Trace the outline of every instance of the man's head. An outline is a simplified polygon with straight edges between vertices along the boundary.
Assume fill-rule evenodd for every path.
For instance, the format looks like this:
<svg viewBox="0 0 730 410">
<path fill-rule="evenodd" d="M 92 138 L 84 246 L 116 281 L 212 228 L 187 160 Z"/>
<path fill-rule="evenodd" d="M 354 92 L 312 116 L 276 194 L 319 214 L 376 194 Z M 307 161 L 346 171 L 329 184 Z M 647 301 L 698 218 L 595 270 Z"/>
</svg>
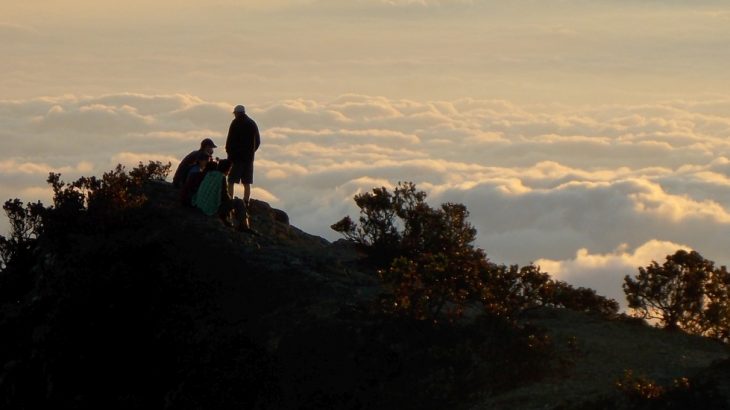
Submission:
<svg viewBox="0 0 730 410">
<path fill-rule="evenodd" d="M 237 117 L 245 115 L 245 107 L 242 105 L 238 105 L 234 107 L 233 114 Z"/>
<path fill-rule="evenodd" d="M 205 138 L 205 139 L 201 141 L 200 150 L 205 152 L 211 155 L 213 154 L 213 149 L 218 147 L 214 144 L 214 142 L 209 138 Z"/>
</svg>

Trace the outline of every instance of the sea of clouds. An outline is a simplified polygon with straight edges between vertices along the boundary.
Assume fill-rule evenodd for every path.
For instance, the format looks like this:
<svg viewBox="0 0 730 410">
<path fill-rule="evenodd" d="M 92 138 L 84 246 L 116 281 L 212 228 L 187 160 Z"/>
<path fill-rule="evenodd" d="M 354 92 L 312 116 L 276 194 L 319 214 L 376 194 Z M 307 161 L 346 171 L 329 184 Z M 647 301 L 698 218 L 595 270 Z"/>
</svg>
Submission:
<svg viewBox="0 0 730 410">
<path fill-rule="evenodd" d="M 246 107 L 261 129 L 262 145 L 257 155 L 253 196 L 289 213 L 293 225 L 331 240 L 339 238 L 328 226 L 346 215 L 357 216 L 352 196 L 379 186 L 391 187 L 399 181 L 412 181 L 429 194 L 428 200 L 434 205 L 448 201 L 466 204 L 478 233 L 478 243 L 495 263 L 536 263 L 555 276 L 624 301 L 620 287 L 622 277 L 681 248 L 698 250 L 704 257 L 726 264 L 730 221 L 730 100 L 702 101 L 677 101 L 635 106 L 520 106 L 501 100 L 410 101 L 363 95 L 345 95 L 329 101 L 296 99 Z M 44 181 L 50 171 L 61 172 L 67 181 L 82 175 L 99 174 L 119 163 L 132 166 L 141 161 L 156 160 L 174 162 L 198 146 L 201 139 L 211 137 L 219 146 L 214 155 L 225 157 L 223 148 L 233 105 L 186 95 L 115 94 L 91 97 L 70 95 L 0 102 L 0 142 L 3 154 L 0 164 L 0 197 L 50 201 L 50 192 Z"/>
</svg>

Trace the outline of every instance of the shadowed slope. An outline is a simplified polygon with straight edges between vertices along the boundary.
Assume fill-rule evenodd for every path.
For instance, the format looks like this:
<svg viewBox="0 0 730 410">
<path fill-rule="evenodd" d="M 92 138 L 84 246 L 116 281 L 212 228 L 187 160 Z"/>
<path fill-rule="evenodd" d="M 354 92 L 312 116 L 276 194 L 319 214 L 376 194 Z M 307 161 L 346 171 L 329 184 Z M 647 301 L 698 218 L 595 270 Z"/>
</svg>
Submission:
<svg viewBox="0 0 730 410">
<path fill-rule="evenodd" d="M 345 241 L 331 243 L 290 226 L 285 213 L 257 200 L 252 203 L 252 224 L 258 235 L 235 232 L 216 219 L 178 205 L 176 191 L 167 183 L 153 182 L 144 187 L 148 199 L 141 207 L 125 210 L 123 221 L 89 229 L 72 229 L 53 238 L 42 238 L 25 275 L 33 279 L 32 289 L 13 300 L 3 300 L 0 312 L 0 407 L 12 409 L 32 408 L 309 409 L 416 409 L 469 408 L 475 401 L 489 403 L 486 408 L 537 408 L 551 405 L 585 403 L 611 396 L 614 372 L 632 366 L 662 379 L 689 375 L 716 358 L 725 357 L 725 350 L 709 340 L 667 334 L 632 323 L 607 320 L 563 310 L 540 311 L 520 328 L 496 317 L 481 316 L 458 326 L 433 326 L 427 322 L 384 316 L 369 309 L 382 290 L 372 269 L 360 261 L 357 251 Z M 548 339 L 535 325 L 547 328 L 553 337 Z M 634 349 L 637 342 L 643 351 L 638 358 Z"/>
</svg>

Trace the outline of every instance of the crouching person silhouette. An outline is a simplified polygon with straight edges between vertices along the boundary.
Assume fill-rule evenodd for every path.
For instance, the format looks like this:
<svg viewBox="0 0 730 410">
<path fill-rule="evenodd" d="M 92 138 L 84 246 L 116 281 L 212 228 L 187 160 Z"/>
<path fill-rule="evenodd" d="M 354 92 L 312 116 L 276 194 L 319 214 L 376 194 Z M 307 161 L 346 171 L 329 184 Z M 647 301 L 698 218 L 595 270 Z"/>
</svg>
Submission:
<svg viewBox="0 0 730 410">
<path fill-rule="evenodd" d="M 210 216 L 217 215 L 223 222 L 226 226 L 233 227 L 240 231 L 244 231 L 251 232 L 247 207 L 243 200 L 237 198 L 233 199 L 228 192 L 226 179 L 232 167 L 232 162 L 228 160 L 221 160 L 216 169 L 212 169 L 205 173 L 205 175 L 192 199 L 192 205 L 198 208 L 205 214 Z M 231 216 L 233 216 L 233 222 L 231 222 Z"/>
<path fill-rule="evenodd" d="M 173 179 L 173 184 L 176 188 L 180 188 L 184 185 L 189 172 L 196 164 L 197 158 L 202 154 L 206 154 L 211 157 L 215 148 L 218 148 L 210 138 L 206 138 L 200 142 L 200 149 L 189 153 L 184 159 L 182 159 L 175 172 Z"/>
<path fill-rule="evenodd" d="M 211 156 L 205 153 L 199 153 L 197 160 L 197 165 L 190 170 L 183 186 L 180 192 L 180 197 L 182 205 L 189 207 L 193 206 L 191 202 L 193 196 L 197 191 L 206 173 L 213 169 L 217 169 L 217 163 L 212 161 Z"/>
</svg>

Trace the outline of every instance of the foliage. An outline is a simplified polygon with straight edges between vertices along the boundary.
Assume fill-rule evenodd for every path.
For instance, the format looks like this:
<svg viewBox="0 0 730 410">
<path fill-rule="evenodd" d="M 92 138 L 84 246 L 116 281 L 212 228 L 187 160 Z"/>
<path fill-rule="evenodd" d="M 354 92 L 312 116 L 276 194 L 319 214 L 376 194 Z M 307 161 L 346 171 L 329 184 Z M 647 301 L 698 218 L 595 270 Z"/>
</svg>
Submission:
<svg viewBox="0 0 730 410">
<path fill-rule="evenodd" d="M 670 385 L 665 386 L 643 375 L 635 375 L 631 369 L 625 371 L 624 376 L 615 382 L 615 386 L 623 395 L 628 402 L 629 408 L 640 410 L 660 410 L 697 408 L 702 409 L 714 409 L 727 408 L 727 403 L 713 383 L 698 383 L 685 377 L 680 377 L 673 380 Z M 612 409 L 617 407 L 610 405 L 594 406 L 593 409 Z"/>
<path fill-rule="evenodd" d="M 0 408 L 175 408 L 340 409 L 344 408 L 411 409 L 455 408 L 480 394 L 502 391 L 545 377 L 556 363 L 549 337 L 537 329 L 517 326 L 497 315 L 480 317 L 463 326 L 433 326 L 423 320 L 345 308 L 332 317 L 299 310 L 314 299 L 312 292 L 301 296 L 300 277 L 258 258 L 220 258 L 220 251 L 242 252 L 222 237 L 196 243 L 188 238 L 208 233 L 206 227 L 175 223 L 185 210 L 169 213 L 165 207 L 147 207 L 138 195 L 123 196 L 120 187 L 135 188 L 116 169 L 98 184 L 66 184 L 55 178 L 58 196 L 43 219 L 59 226 L 60 211 L 73 220 L 72 229 L 51 231 L 42 223 L 36 261 L 22 272 L 36 277 L 29 292 L 18 300 L 0 302 L 0 363 L 5 364 L 0 379 Z M 100 206 L 107 201 L 127 200 L 112 214 Z M 140 222 L 135 225 L 108 222 L 128 219 L 131 212 Z M 330 298 L 330 286 L 326 284 L 316 294 Z M 484 267 L 484 257 L 475 260 Z"/>
<path fill-rule="evenodd" d="M 383 306 L 386 311 L 405 314 L 423 320 L 456 319 L 463 313 L 467 301 L 477 299 L 481 291 L 481 274 L 486 268 L 486 254 L 472 244 L 476 237 L 476 230 L 467 222 L 468 212 L 464 205 L 447 203 L 436 209 L 425 203 L 426 192 L 417 191 L 414 183 L 398 183 L 392 193 L 384 187 L 355 196 L 355 201 L 360 210 L 359 226 L 347 216 L 331 227 L 363 247 L 379 269 L 379 275 L 383 282 L 391 291 L 383 300 Z"/>
<path fill-rule="evenodd" d="M 34 252 L 40 240 L 65 243 L 63 239 L 68 233 L 85 230 L 98 231 L 110 224 L 122 226 L 129 221 L 126 211 L 138 208 L 144 204 L 146 199 L 142 191 L 143 185 L 148 182 L 164 180 L 170 170 L 171 164 L 162 164 L 158 162 L 150 162 L 146 165 L 141 163 L 128 173 L 123 166 L 118 165 L 114 170 L 104 173 L 102 177 L 82 177 L 71 183 L 62 182 L 60 174 L 50 173 L 47 181 L 53 190 L 53 206 L 47 208 L 40 202 L 23 204 L 19 199 L 7 200 L 3 207 L 9 219 L 11 228 L 9 237 L 0 236 L 0 301 L 17 298 L 31 287 L 34 280 L 28 270 L 36 262 Z"/>
<path fill-rule="evenodd" d="M 33 286 L 33 277 L 27 272 L 36 260 L 35 251 L 39 238 L 43 230 L 43 220 L 46 210 L 40 202 L 23 204 L 19 199 L 7 200 L 3 206 L 10 223 L 10 237 L 0 236 L 0 302 L 7 300 L 17 300 L 18 296 L 28 291 Z"/>
<path fill-rule="evenodd" d="M 104 173 L 100 179 L 95 176 L 87 177 L 82 177 L 72 183 L 67 183 L 61 180 L 60 174 L 50 173 L 47 181 L 51 186 L 54 192 L 52 212 L 48 214 L 49 218 L 44 221 L 52 232 L 62 232 L 79 229 L 80 217 L 83 214 L 91 218 L 84 218 L 86 228 L 96 229 L 100 228 L 100 224 L 122 224 L 126 223 L 124 211 L 137 208 L 143 205 L 147 199 L 143 193 L 142 187 L 148 182 L 164 180 L 170 171 L 171 165 L 151 161 L 146 165 L 140 162 L 137 167 L 128 172 L 124 166 L 118 165 L 112 170 Z"/>
<path fill-rule="evenodd" d="M 705 259 L 695 251 L 678 250 L 675 254 L 666 256 L 666 261 L 661 265 L 654 261 L 645 268 L 640 266 L 638 275 L 633 278 L 626 276 L 623 287 L 629 303 L 629 307 L 633 309 L 636 315 L 645 319 L 656 320 L 666 329 L 681 329 L 692 333 L 706 335 L 727 341 L 730 328 L 730 276 L 724 266 L 716 268 L 714 262 Z"/>
<path fill-rule="evenodd" d="M 21 255 L 25 255 L 29 253 L 42 229 L 42 220 L 45 209 L 41 202 L 23 204 L 19 199 L 5 201 L 3 208 L 9 220 L 11 229 L 9 238 L 0 235 L 0 267 L 4 268 L 15 257 Z"/>
<path fill-rule="evenodd" d="M 404 256 L 405 242 L 413 242 L 423 230 L 424 224 L 431 220 L 435 210 L 425 203 L 426 193 L 416 190 L 414 183 L 399 183 L 392 193 L 385 187 L 375 188 L 370 192 L 359 194 L 354 197 L 355 202 L 360 210 L 359 225 L 351 220 L 349 216 L 332 225 L 332 229 L 342 234 L 348 239 L 362 246 L 367 251 L 370 258 L 382 267 L 387 267 L 395 259 L 400 256 Z M 399 231 L 399 221 L 403 226 L 403 230 Z M 404 238 L 409 235 L 409 239 Z M 425 236 L 422 241 L 425 242 Z"/>
<path fill-rule="evenodd" d="M 142 193 L 142 187 L 146 182 L 164 180 L 171 168 L 170 163 L 164 165 L 158 162 L 151 162 L 147 165 L 141 163 L 127 174 L 124 166 L 118 165 L 112 170 L 104 173 L 100 179 L 94 176 L 88 177 L 82 177 L 71 183 L 62 182 L 59 174 L 51 173 L 47 181 L 52 187 L 54 194 L 54 207 L 59 210 L 80 211 L 85 209 L 92 215 L 108 216 L 121 210 L 140 206 L 146 199 Z"/>
<path fill-rule="evenodd" d="M 595 290 L 588 288 L 581 287 L 575 288 L 573 286 L 561 281 L 554 281 L 554 291 L 549 300 L 551 305 L 555 307 L 561 307 L 573 310 L 594 313 L 610 317 L 616 315 L 619 309 L 619 305 L 617 301 L 597 294 Z"/>
<path fill-rule="evenodd" d="M 0 379 L 0 408 L 245 408 L 260 408 L 256 403 L 273 397 L 275 364 L 270 353 L 243 335 L 209 318 L 217 310 L 215 294 L 217 283 L 209 277 L 210 260 L 196 256 L 184 259 L 172 241 L 189 242 L 183 234 L 166 241 L 151 233 L 165 233 L 176 221 L 162 210 L 146 207 L 143 184 L 163 178 L 170 167 L 151 162 L 128 171 L 120 166 L 98 178 L 83 178 L 67 184 L 55 173 L 48 179 L 54 190 L 54 205 L 45 209 L 41 203 L 24 205 L 19 200 L 7 201 L 6 206 L 12 229 L 10 240 L 3 238 L 3 255 L 9 255 L 8 264 L 0 273 Z M 134 225 L 119 222 L 129 222 L 133 215 Z M 23 258 L 26 248 L 31 257 Z"/>
<path fill-rule="evenodd" d="M 138 183 L 154 181 L 158 182 L 165 181 L 171 170 L 171 163 L 164 164 L 158 161 L 149 161 L 146 165 L 141 162 L 129 172 L 130 178 Z"/>
<path fill-rule="evenodd" d="M 580 287 L 576 288 L 564 282 L 552 279 L 549 274 L 541 271 L 539 266 L 531 265 L 520 267 L 516 265 L 491 265 L 488 274 L 484 280 L 484 301 L 487 306 L 487 310 L 504 316 L 513 317 L 525 310 L 537 307 L 547 307 L 564 308 L 610 316 L 615 315 L 618 311 L 618 302 L 596 294 L 594 290 Z"/>
<path fill-rule="evenodd" d="M 531 265 L 520 268 L 518 265 L 491 265 L 488 274 L 489 286 L 485 289 L 484 298 L 488 310 L 504 316 L 513 316 L 528 308 L 544 305 L 547 294 L 547 288 L 550 283 L 550 278 L 548 274 L 540 271 L 538 267 Z"/>
<path fill-rule="evenodd" d="M 623 378 L 615 382 L 615 387 L 622 392 L 633 402 L 645 400 L 652 400 L 658 398 L 665 394 L 666 389 L 662 386 L 644 376 L 638 376 L 634 375 L 633 370 L 629 369 L 624 372 Z"/>
<path fill-rule="evenodd" d="M 730 342 L 730 275 L 727 271 L 725 265 L 718 268 L 714 269 L 705 285 L 705 308 L 701 316 L 702 330 L 705 336 L 712 337 L 727 343 Z"/>
<path fill-rule="evenodd" d="M 575 289 L 566 283 L 552 280 L 549 275 L 533 265 L 523 267 L 496 265 L 489 262 L 484 251 L 474 246 L 477 231 L 467 220 L 469 213 L 463 204 L 446 203 L 434 209 L 425 202 L 426 193 L 417 190 L 413 183 L 399 183 L 391 193 L 385 186 L 355 196 L 355 203 L 360 209 L 359 224 L 346 217 L 332 225 L 333 229 L 360 246 L 379 269 L 379 277 L 389 292 L 382 297 L 382 307 L 386 312 L 404 315 L 421 320 L 439 321 L 445 319 L 452 321 L 461 317 L 467 307 L 480 302 L 489 313 L 512 318 L 522 310 L 536 306 L 563 307 L 606 314 L 615 314 L 619 308 L 616 302 L 597 295 L 592 290 L 583 288 Z"/>
</svg>

